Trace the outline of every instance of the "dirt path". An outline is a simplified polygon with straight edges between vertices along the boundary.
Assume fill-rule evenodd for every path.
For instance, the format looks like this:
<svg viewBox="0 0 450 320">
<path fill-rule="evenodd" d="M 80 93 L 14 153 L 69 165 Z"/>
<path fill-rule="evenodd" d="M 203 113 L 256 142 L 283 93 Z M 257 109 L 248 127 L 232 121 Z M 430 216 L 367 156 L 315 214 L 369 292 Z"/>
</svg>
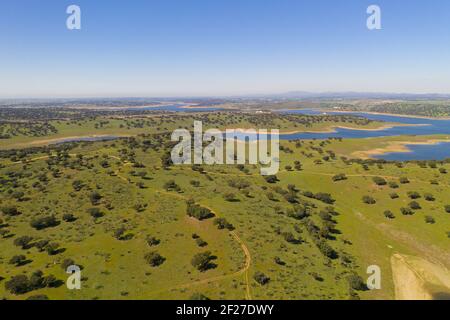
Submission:
<svg viewBox="0 0 450 320">
<path fill-rule="evenodd" d="M 435 299 L 436 294 L 446 294 L 450 296 L 450 273 L 446 268 L 417 257 L 413 257 L 399 254 L 394 254 L 391 258 L 391 263 L 394 283 L 395 285 L 395 294 L 396 300 L 431 300 Z"/>
</svg>

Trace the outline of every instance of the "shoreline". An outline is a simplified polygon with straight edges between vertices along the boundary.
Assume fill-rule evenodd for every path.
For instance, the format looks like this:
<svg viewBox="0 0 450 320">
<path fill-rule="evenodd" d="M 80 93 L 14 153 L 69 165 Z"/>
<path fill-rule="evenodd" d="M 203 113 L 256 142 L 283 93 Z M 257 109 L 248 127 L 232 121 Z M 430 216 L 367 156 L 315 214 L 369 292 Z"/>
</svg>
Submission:
<svg viewBox="0 0 450 320">
<path fill-rule="evenodd" d="M 341 129 L 361 131 L 382 131 L 390 129 L 397 127 L 410 126 L 428 126 L 428 124 L 402 124 L 386 124 L 376 128 L 368 128 L 352 127 L 339 125 L 337 126 L 332 126 L 326 130 L 316 130 L 318 131 L 310 130 L 299 130 L 285 131 L 280 130 L 279 134 L 282 135 L 296 134 L 305 133 L 319 134 L 324 133 L 335 133 L 338 131 L 335 129 Z M 252 129 L 236 128 L 232 128 L 228 130 L 232 130 L 239 133 L 245 133 L 245 131 Z M 268 131 L 263 131 L 266 132 Z"/>
<path fill-rule="evenodd" d="M 420 115 L 397 114 L 389 113 L 388 113 L 365 111 L 338 110 L 330 109 L 326 109 L 325 113 L 326 112 L 346 113 L 347 114 L 362 113 L 374 115 L 381 115 L 397 117 L 410 118 L 420 119 L 431 120 L 450 120 L 450 116 L 442 117 L 418 116 Z M 321 110 L 319 109 L 314 109 L 317 110 Z"/>
<path fill-rule="evenodd" d="M 387 142 L 387 146 L 364 151 L 356 151 L 350 154 L 356 158 L 365 159 L 375 159 L 374 156 L 380 156 L 385 154 L 394 153 L 407 153 L 414 152 L 407 146 L 420 145 L 437 145 L 443 143 L 450 143 L 450 138 L 445 139 L 430 139 L 423 141 L 393 141 Z"/>
</svg>

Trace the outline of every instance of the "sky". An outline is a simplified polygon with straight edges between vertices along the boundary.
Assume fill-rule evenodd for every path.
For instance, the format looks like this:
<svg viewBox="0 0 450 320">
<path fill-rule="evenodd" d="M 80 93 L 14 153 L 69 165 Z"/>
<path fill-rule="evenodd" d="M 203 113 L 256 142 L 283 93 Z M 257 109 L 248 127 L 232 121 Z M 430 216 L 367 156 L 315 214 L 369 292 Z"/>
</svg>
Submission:
<svg viewBox="0 0 450 320">
<path fill-rule="evenodd" d="M 1 0 L 0 5 L 0 98 L 105 97 L 218 96 L 282 93 L 294 91 L 329 92 L 348 91 L 365 92 L 428 93 L 450 93 L 450 1 L 444 0 L 167 0 Z M 366 25 L 368 5 L 377 4 L 381 9 L 382 30 L 369 30 Z M 74 4 L 81 8 L 81 30 L 67 30 L 67 7 Z"/>
</svg>

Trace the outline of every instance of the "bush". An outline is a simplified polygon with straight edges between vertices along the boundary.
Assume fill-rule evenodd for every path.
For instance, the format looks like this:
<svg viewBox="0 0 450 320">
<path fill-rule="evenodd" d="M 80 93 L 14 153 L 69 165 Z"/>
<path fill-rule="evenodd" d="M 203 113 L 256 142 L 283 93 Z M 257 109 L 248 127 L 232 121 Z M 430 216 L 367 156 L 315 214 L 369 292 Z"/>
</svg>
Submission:
<svg viewBox="0 0 450 320">
<path fill-rule="evenodd" d="M 332 177 L 332 181 L 335 182 L 347 180 L 347 178 L 345 174 L 338 174 Z"/>
<path fill-rule="evenodd" d="M 59 221 L 52 215 L 53 216 L 42 217 L 36 218 L 31 221 L 30 225 L 37 230 L 41 230 L 45 229 L 59 225 Z"/>
<path fill-rule="evenodd" d="M 146 241 L 147 243 L 150 247 L 159 245 L 161 241 L 160 240 L 156 238 L 151 236 L 147 236 Z"/>
<path fill-rule="evenodd" d="M 400 183 L 403 184 L 409 184 L 410 182 L 408 178 L 406 177 L 401 177 L 400 179 Z"/>
<path fill-rule="evenodd" d="M 270 278 L 263 273 L 258 271 L 254 274 L 254 280 L 259 284 L 263 286 L 269 283 L 270 282 Z"/>
<path fill-rule="evenodd" d="M 445 208 L 446 213 L 450 213 L 450 205 L 446 205 Z"/>
<path fill-rule="evenodd" d="M 409 198 L 414 200 L 417 199 L 421 198 L 421 196 L 418 192 L 410 191 L 412 192 L 408 192 L 407 194 Z"/>
<path fill-rule="evenodd" d="M 413 201 L 409 203 L 409 207 L 414 210 L 420 210 L 421 208 L 420 204 L 418 202 L 414 201 Z"/>
<path fill-rule="evenodd" d="M 425 217 L 425 222 L 428 224 L 433 224 L 435 223 L 435 219 L 431 216 L 429 216 L 429 215 Z"/>
<path fill-rule="evenodd" d="M 408 208 L 402 208 L 400 209 L 402 214 L 405 215 L 414 215 L 414 211 L 412 209 Z"/>
<path fill-rule="evenodd" d="M 97 192 L 92 192 L 89 197 L 92 204 L 93 205 L 98 205 L 100 200 L 102 199 L 102 196 Z"/>
<path fill-rule="evenodd" d="M 2 207 L 1 210 L 4 215 L 11 216 L 16 216 L 21 214 L 21 213 L 16 207 L 12 206 L 7 206 L 9 207 Z"/>
<path fill-rule="evenodd" d="M 154 251 L 153 252 L 147 253 L 144 258 L 145 258 L 146 261 L 150 266 L 155 267 L 162 265 L 166 259 L 158 253 Z"/>
<path fill-rule="evenodd" d="M 399 187 L 398 183 L 397 183 L 393 181 L 389 182 L 389 187 L 393 189 L 395 189 L 399 188 Z"/>
<path fill-rule="evenodd" d="M 427 201 L 431 201 L 429 202 L 434 201 L 435 201 L 435 197 L 431 194 L 430 193 L 426 193 L 425 195 L 424 193 L 424 199 Z"/>
<path fill-rule="evenodd" d="M 66 222 L 73 222 L 77 220 L 77 218 L 72 214 L 68 213 L 63 215 L 63 220 Z"/>
<path fill-rule="evenodd" d="M 195 293 L 191 295 L 190 300 L 200 301 L 204 301 L 211 300 L 206 296 L 204 295 L 199 293 Z"/>
<path fill-rule="evenodd" d="M 224 218 L 216 218 L 215 220 L 214 218 L 213 224 L 218 227 L 218 229 L 222 230 L 223 229 L 227 229 L 231 231 L 234 230 L 234 226 L 230 223 Z"/>
<path fill-rule="evenodd" d="M 208 270 L 216 267 L 216 266 L 212 261 L 218 258 L 214 256 L 213 256 L 210 251 L 206 251 L 206 252 L 195 254 L 191 261 L 192 266 L 196 268 L 198 270 L 202 272 L 204 272 Z"/>
<path fill-rule="evenodd" d="M 187 209 L 187 215 L 191 217 L 193 217 L 199 220 L 203 220 L 214 217 L 214 214 L 207 208 L 202 207 L 196 204 L 194 204 L 190 202 L 188 202 Z"/>
<path fill-rule="evenodd" d="M 100 209 L 96 208 L 91 208 L 86 211 L 92 216 L 90 217 L 93 217 L 95 219 L 103 217 L 104 215 L 101 211 Z"/>
<path fill-rule="evenodd" d="M 353 274 L 349 276 L 348 275 L 347 280 L 351 289 L 359 291 L 363 291 L 367 290 L 367 287 L 363 280 L 360 276 L 356 274 Z"/>
<path fill-rule="evenodd" d="M 393 212 L 389 210 L 388 210 L 384 212 L 384 216 L 389 219 L 395 219 L 395 216 Z"/>
<path fill-rule="evenodd" d="M 33 241 L 33 238 L 29 236 L 21 236 L 23 237 L 16 238 L 13 243 L 14 243 L 14 245 L 22 248 L 23 249 L 27 249 L 25 248 L 29 247 L 30 242 Z"/>
<path fill-rule="evenodd" d="M 384 186 L 388 183 L 387 182 L 384 178 L 380 177 L 374 177 L 373 180 L 376 185 L 380 186 Z"/>
<path fill-rule="evenodd" d="M 265 179 L 267 183 L 273 184 L 279 181 L 276 175 L 268 175 L 270 176 L 266 176 Z"/>
<path fill-rule="evenodd" d="M 365 203 L 371 205 L 376 204 L 376 200 L 373 197 L 369 196 L 368 197 L 367 195 L 363 197 L 362 200 Z"/>
<path fill-rule="evenodd" d="M 16 266 L 20 266 L 24 264 L 27 260 L 25 255 L 15 255 L 9 260 L 9 264 L 16 265 Z"/>
<path fill-rule="evenodd" d="M 390 198 L 393 199 L 398 199 L 399 197 L 400 196 L 396 193 L 390 193 Z"/>
</svg>

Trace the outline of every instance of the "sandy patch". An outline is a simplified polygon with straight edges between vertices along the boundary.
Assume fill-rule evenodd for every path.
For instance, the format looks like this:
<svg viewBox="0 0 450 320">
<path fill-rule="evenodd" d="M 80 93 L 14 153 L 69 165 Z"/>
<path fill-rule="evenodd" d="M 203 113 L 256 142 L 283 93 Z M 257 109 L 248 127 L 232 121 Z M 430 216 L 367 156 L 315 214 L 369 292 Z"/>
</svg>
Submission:
<svg viewBox="0 0 450 320">
<path fill-rule="evenodd" d="M 435 264 L 421 258 L 397 254 L 394 254 L 391 258 L 391 264 L 393 277 L 395 288 L 395 296 L 396 300 L 432 300 L 443 296 L 450 295 L 450 273 L 448 269 L 441 265 Z"/>
<path fill-rule="evenodd" d="M 367 159 L 371 158 L 388 153 L 396 153 L 400 152 L 405 153 L 411 152 L 411 149 L 408 148 L 408 145 L 433 145 L 445 142 L 450 142 L 450 138 L 445 139 L 431 139 L 423 141 L 395 141 L 387 142 L 387 145 L 385 147 L 372 149 L 364 151 L 356 151 L 351 154 L 352 157 L 363 159 Z"/>
</svg>

